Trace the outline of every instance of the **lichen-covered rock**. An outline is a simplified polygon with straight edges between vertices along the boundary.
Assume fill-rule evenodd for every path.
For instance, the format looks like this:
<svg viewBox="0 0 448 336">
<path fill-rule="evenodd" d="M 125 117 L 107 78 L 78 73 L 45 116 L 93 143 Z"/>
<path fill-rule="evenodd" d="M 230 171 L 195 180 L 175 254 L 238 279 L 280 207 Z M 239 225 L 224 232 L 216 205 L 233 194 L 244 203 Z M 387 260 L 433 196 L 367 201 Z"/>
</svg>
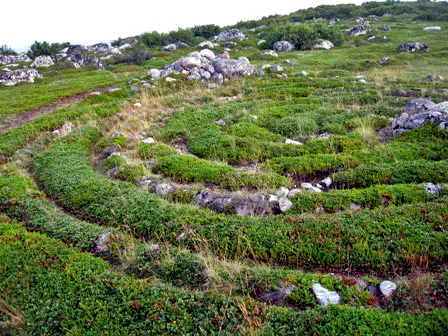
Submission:
<svg viewBox="0 0 448 336">
<path fill-rule="evenodd" d="M 393 135 L 398 135 L 404 131 L 416 128 L 421 126 L 428 122 L 438 125 L 442 125 L 441 128 L 445 128 L 445 123 L 448 123 L 448 102 L 443 102 L 439 104 L 435 104 L 431 101 L 426 99 L 411 99 L 406 104 L 404 108 L 404 113 L 394 120 L 392 125 Z"/>
<path fill-rule="evenodd" d="M 98 55 L 105 57 L 116 55 L 121 53 L 121 51 L 117 48 L 111 47 L 109 44 L 105 43 L 99 43 L 86 47 L 87 51 L 92 52 Z"/>
<path fill-rule="evenodd" d="M 2 73 L 0 73 L 0 84 L 7 86 L 13 86 L 18 83 L 23 82 L 29 83 L 33 83 L 36 78 L 42 79 L 43 77 L 37 70 L 33 69 L 22 69 L 18 70 L 15 70 Z"/>
<path fill-rule="evenodd" d="M 363 25 L 360 25 L 353 27 L 347 31 L 347 35 L 350 36 L 354 36 L 354 37 L 367 34 L 367 30 Z"/>
<path fill-rule="evenodd" d="M 73 53 L 68 55 L 64 60 L 71 62 L 75 68 L 86 67 L 90 67 L 99 70 L 104 70 L 104 66 L 99 57 L 91 55 L 87 55 L 79 53 Z"/>
<path fill-rule="evenodd" d="M 313 46 L 313 49 L 324 49 L 328 50 L 333 48 L 334 46 L 332 42 L 328 40 L 319 40 L 318 43 Z"/>
<path fill-rule="evenodd" d="M 321 306 L 326 306 L 329 304 L 339 304 L 340 300 L 340 295 L 335 291 L 330 291 L 318 283 L 314 283 L 312 287 L 313 292 L 315 295 L 318 302 Z"/>
<path fill-rule="evenodd" d="M 427 52 L 429 51 L 429 47 L 427 44 L 419 42 L 409 42 L 411 43 L 406 43 L 399 46 L 398 49 L 399 51 L 412 52 L 423 51 Z"/>
<path fill-rule="evenodd" d="M 423 185 L 428 193 L 432 194 L 433 195 L 438 195 L 440 192 L 440 187 L 432 183 L 423 183 Z"/>
<path fill-rule="evenodd" d="M 295 47 L 293 43 L 288 41 L 278 41 L 274 43 L 273 46 L 274 51 L 290 51 L 294 50 Z"/>
<path fill-rule="evenodd" d="M 148 71 L 148 75 L 151 79 L 155 80 L 160 79 L 161 76 L 160 71 L 161 70 L 155 69 L 151 69 Z"/>
<path fill-rule="evenodd" d="M 279 197 L 279 205 L 280 211 L 284 213 L 285 212 L 289 210 L 292 206 L 292 202 L 286 197 Z"/>
<path fill-rule="evenodd" d="M 235 39 L 242 40 L 246 39 L 245 38 L 245 36 L 239 29 L 235 28 L 231 28 L 233 29 L 228 29 L 230 30 L 223 31 L 217 36 L 216 41 L 227 41 Z"/>
<path fill-rule="evenodd" d="M 246 77 L 251 75 L 255 72 L 255 68 L 249 63 L 238 60 L 232 60 L 218 59 L 213 61 L 213 66 L 215 71 L 223 75 L 224 78 L 233 78 Z"/>
<path fill-rule="evenodd" d="M 163 47 L 162 50 L 164 51 L 171 52 L 176 50 L 177 48 L 176 44 L 172 43 L 173 44 L 169 44 Z"/>
<path fill-rule="evenodd" d="M 206 47 L 212 49 L 219 47 L 219 44 L 218 43 L 214 43 L 210 41 L 202 41 L 204 42 L 200 42 L 197 46 L 202 48 Z"/>
<path fill-rule="evenodd" d="M 391 27 L 384 25 L 381 27 L 382 32 L 383 31 L 391 31 L 392 30 Z"/>
<path fill-rule="evenodd" d="M 54 65 L 54 63 L 51 57 L 49 56 L 43 55 L 35 58 L 34 62 L 31 65 L 31 67 L 48 67 Z"/>
</svg>

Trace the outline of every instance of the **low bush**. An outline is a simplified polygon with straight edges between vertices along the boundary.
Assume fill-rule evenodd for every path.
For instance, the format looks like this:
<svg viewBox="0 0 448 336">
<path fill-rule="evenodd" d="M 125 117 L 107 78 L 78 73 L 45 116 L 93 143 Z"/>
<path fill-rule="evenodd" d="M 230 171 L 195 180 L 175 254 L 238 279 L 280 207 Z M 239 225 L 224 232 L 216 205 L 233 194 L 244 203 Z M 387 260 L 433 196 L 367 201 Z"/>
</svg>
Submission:
<svg viewBox="0 0 448 336">
<path fill-rule="evenodd" d="M 135 43 L 130 47 L 123 50 L 121 54 L 114 57 L 113 63 L 117 64 L 119 63 L 142 64 L 147 60 L 151 59 L 152 56 L 148 48 L 142 41 Z"/>
<path fill-rule="evenodd" d="M 272 48 L 274 43 L 277 41 L 284 40 L 293 42 L 296 48 L 303 50 L 306 49 L 310 49 L 320 39 L 330 40 L 333 44 L 338 45 L 342 44 L 344 40 L 344 36 L 339 27 L 329 27 L 323 24 L 298 24 L 294 25 L 290 25 L 282 27 L 274 28 L 267 32 L 265 38 L 268 45 Z"/>
<path fill-rule="evenodd" d="M 29 51 L 27 53 L 29 57 L 33 59 L 39 56 L 45 55 L 50 56 L 56 55 L 58 53 L 63 49 L 71 45 L 70 44 L 69 42 L 61 43 L 51 43 L 45 42 L 47 41 L 41 42 L 35 41 L 30 47 Z"/>
<path fill-rule="evenodd" d="M 213 37 L 217 35 L 221 32 L 221 28 L 218 26 L 214 24 L 206 24 L 208 25 L 203 25 L 195 26 L 191 29 L 192 33 L 196 36 L 200 36 L 205 38 L 206 39 L 212 38 Z"/>
<path fill-rule="evenodd" d="M 323 193 L 312 193 L 306 192 L 297 194 L 292 200 L 293 206 L 288 214 L 301 214 L 307 212 L 313 213 L 318 209 L 331 213 L 343 210 L 351 210 L 353 205 L 365 208 L 374 208 L 382 206 L 396 205 L 400 205 L 408 203 L 414 203 L 434 201 L 437 198 L 448 195 L 448 189 L 445 185 L 440 195 L 433 195 L 427 192 L 425 188 L 421 185 L 398 184 L 393 186 L 379 185 L 364 189 L 338 190 L 333 190 Z"/>
<path fill-rule="evenodd" d="M 58 332 L 90 335 L 104 333 L 118 335 L 140 333 L 181 334 L 220 333 L 224 335 L 244 334 L 248 332 L 246 311 L 252 312 L 252 317 L 258 321 L 255 330 L 268 334 L 336 334 L 340 334 L 349 330 L 354 332 L 368 327 L 372 331 L 396 330 L 396 335 L 412 333 L 422 335 L 443 334 L 447 317 L 445 311 L 437 311 L 415 316 L 404 314 L 337 306 L 299 312 L 294 312 L 283 307 L 263 308 L 252 300 L 214 293 L 194 293 L 173 288 L 169 286 L 121 275 L 111 270 L 109 265 L 103 261 L 65 246 L 61 242 L 36 233 L 28 233 L 20 225 L 0 223 L 0 264 L 5 276 L 0 279 L 0 289 L 7 294 L 6 300 L 21 311 L 25 317 L 24 331 L 31 334 L 51 334 Z"/>
<path fill-rule="evenodd" d="M 354 169 L 344 172 L 332 174 L 332 178 L 335 186 L 339 188 L 352 188 L 367 187 L 377 184 L 423 183 L 424 182 L 431 182 L 435 183 L 444 182 L 448 182 L 448 161 L 439 161 L 433 162 L 421 160 L 415 161 L 408 161 L 392 163 L 388 163 L 377 166 L 371 165 L 361 165 Z"/>
</svg>

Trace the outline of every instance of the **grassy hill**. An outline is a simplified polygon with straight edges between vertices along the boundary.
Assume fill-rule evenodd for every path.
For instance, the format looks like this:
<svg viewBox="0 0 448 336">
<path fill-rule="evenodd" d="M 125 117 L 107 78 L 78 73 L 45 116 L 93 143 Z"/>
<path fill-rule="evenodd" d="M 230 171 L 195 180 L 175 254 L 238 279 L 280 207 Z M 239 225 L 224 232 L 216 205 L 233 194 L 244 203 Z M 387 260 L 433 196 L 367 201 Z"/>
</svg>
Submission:
<svg viewBox="0 0 448 336">
<path fill-rule="evenodd" d="M 194 47 L 213 27 L 194 28 L 197 38 L 182 30 L 162 38 L 189 39 L 190 47 L 169 52 L 159 50 L 166 40 L 151 44 L 156 35 L 141 34 L 139 48 L 148 48 L 152 59 L 137 63 L 114 59 L 105 60 L 106 70 L 70 69 L 60 64 L 39 70 L 45 79 L 0 89 L 0 334 L 11 335 L 379 335 L 446 335 L 448 324 L 448 132 L 430 123 L 392 137 L 391 126 L 409 99 L 424 98 L 439 103 L 448 100 L 447 3 L 368 3 L 361 5 L 326 6 L 235 24 L 248 37 L 228 51 L 232 58 L 247 57 L 257 69 L 264 64 L 280 65 L 285 71 L 231 80 L 215 87 L 174 74 L 175 81 L 149 81 L 148 70 L 162 67 L 201 47 Z M 262 54 L 267 47 L 257 43 L 280 27 L 294 27 L 296 22 L 321 18 L 326 20 L 340 18 L 335 26 L 344 40 L 332 49 L 280 51 L 277 57 Z M 262 195 L 275 195 L 281 187 L 302 190 L 289 198 L 291 209 L 264 213 Z M 317 283 L 339 295 L 339 304 L 321 305 L 312 288 Z M 367 35 L 352 37 L 344 35 L 359 15 L 371 22 Z M 410 53 L 396 50 L 402 43 L 425 42 L 431 51 Z M 196 201 L 204 193 L 221 195 L 222 209 Z M 305 191 L 301 183 L 319 183 L 330 176 L 332 184 L 318 192 Z M 378 287 L 385 280 L 395 282 L 397 289 L 388 297 Z M 424 182 L 438 184 L 439 193 L 427 193 Z M 234 214 L 243 206 L 254 208 L 252 216 Z M 422 30 L 427 26 L 441 26 L 441 31 Z M 383 66 L 377 62 L 385 55 L 391 59 Z M 224 52 L 222 42 L 213 52 Z M 442 77 L 429 81 L 428 73 Z M 288 138 L 302 145 L 285 143 Z"/>
</svg>

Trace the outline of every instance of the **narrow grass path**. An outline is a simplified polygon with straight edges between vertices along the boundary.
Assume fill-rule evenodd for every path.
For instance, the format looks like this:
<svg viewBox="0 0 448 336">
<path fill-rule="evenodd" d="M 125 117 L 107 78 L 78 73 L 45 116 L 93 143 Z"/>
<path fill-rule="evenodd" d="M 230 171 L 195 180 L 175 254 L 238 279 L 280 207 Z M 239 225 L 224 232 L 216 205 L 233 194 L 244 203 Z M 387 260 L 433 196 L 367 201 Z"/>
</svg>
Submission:
<svg viewBox="0 0 448 336">
<path fill-rule="evenodd" d="M 19 127 L 36 118 L 53 112 L 57 110 L 85 100 L 88 96 L 94 92 L 98 92 L 102 93 L 106 90 L 103 86 L 99 88 L 95 88 L 84 92 L 61 98 L 61 99 L 48 105 L 37 107 L 20 114 L 16 114 L 12 115 L 8 118 L 0 123 L 0 135 L 4 133 L 13 128 Z"/>
</svg>

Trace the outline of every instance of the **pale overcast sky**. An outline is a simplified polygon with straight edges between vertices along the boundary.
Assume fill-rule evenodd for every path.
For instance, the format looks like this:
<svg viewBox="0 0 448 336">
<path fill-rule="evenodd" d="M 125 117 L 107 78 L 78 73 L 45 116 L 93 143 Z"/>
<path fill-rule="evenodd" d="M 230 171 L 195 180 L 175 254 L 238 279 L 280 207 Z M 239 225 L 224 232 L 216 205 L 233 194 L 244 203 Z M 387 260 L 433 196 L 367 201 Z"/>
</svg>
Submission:
<svg viewBox="0 0 448 336">
<path fill-rule="evenodd" d="M 246 1 L 242 0 L 206 1 L 172 1 L 166 0 L 150 1 L 128 0 L 79 0 L 75 1 L 55 0 L 22 0 L 18 2 L 3 0 L 2 8 L 0 36 L 0 45 L 5 44 L 17 49 L 22 49 L 36 41 L 61 42 L 68 41 L 72 43 L 88 44 L 103 41 L 108 42 L 119 37 L 125 37 L 139 34 L 148 31 L 156 30 L 161 32 L 203 24 L 215 23 L 222 26 L 233 24 L 241 20 L 259 19 L 263 16 L 275 14 L 288 14 L 302 8 L 314 7 L 320 4 L 355 3 L 359 4 L 364 1 L 354 0 L 350 1 L 336 0 L 305 0 L 301 1 L 273 0 Z"/>
</svg>

